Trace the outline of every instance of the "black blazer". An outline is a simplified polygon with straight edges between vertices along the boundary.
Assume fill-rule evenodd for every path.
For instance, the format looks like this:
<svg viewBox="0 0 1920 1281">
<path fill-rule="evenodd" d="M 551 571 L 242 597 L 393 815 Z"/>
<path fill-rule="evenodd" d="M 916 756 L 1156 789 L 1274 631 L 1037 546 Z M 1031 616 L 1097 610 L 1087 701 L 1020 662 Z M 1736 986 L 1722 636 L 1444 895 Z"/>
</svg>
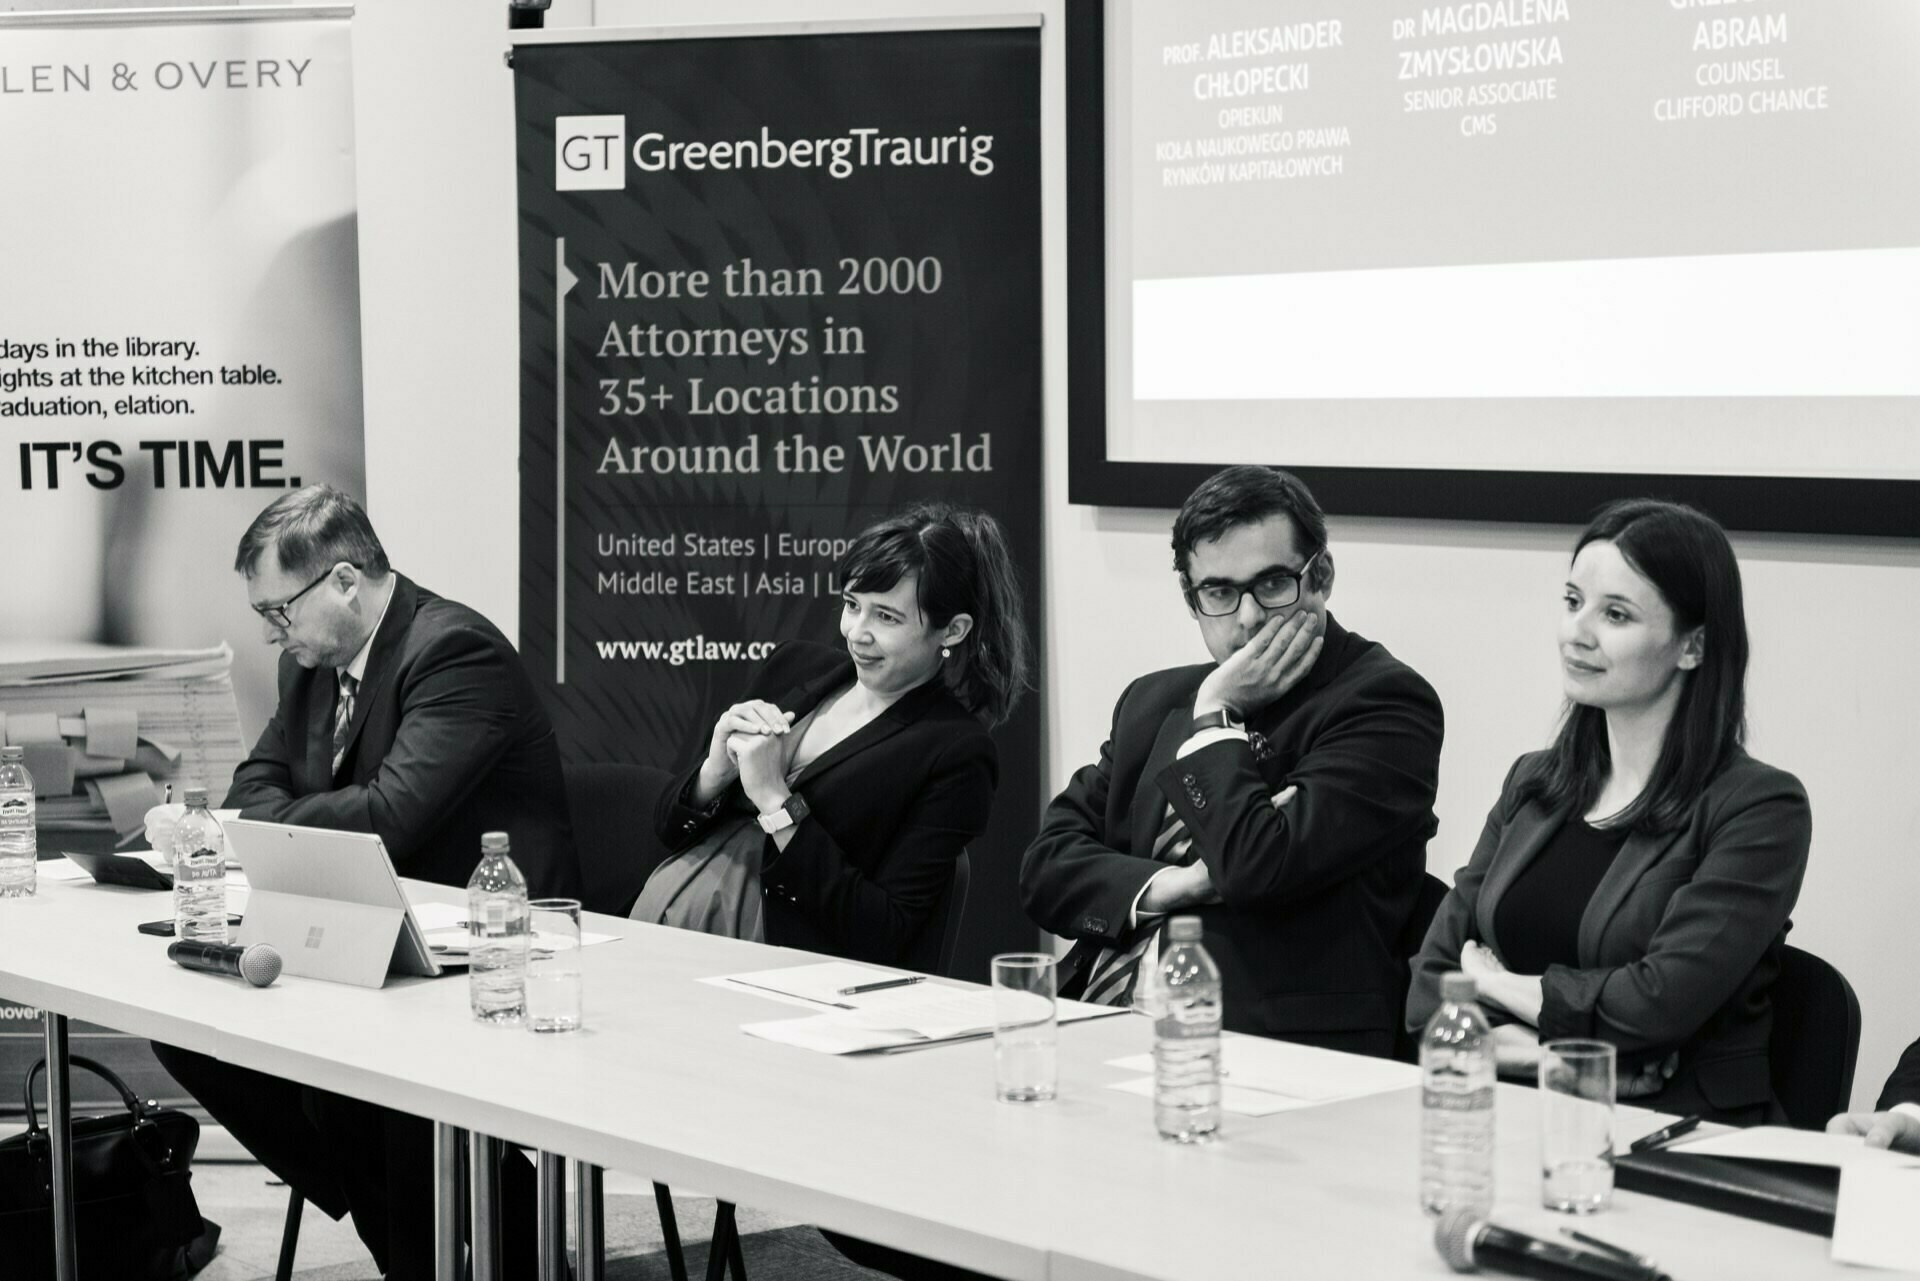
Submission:
<svg viewBox="0 0 1920 1281">
<path fill-rule="evenodd" d="M 1028 914 L 1044 928 L 1078 941 L 1064 962 L 1062 985 L 1077 993 L 1101 948 L 1129 940 L 1131 907 L 1147 880 L 1166 865 L 1150 857 L 1168 802 L 1185 822 L 1223 902 L 1193 911 L 1204 921 L 1205 945 L 1222 970 L 1226 1028 L 1361 1052 L 1390 1054 L 1406 973 L 1393 945 L 1415 905 L 1435 817 L 1432 809 L 1443 729 L 1441 706 L 1430 685 L 1379 645 L 1349 632 L 1328 616 L 1322 654 L 1303 681 L 1251 721 L 1271 749 L 1258 758 L 1248 741 L 1218 741 L 1176 761 L 1176 751 L 1189 736 L 1194 698 L 1212 664 L 1173 669 L 1138 678 L 1120 697 L 1099 761 L 1080 770 L 1049 807 L 1022 863 L 1021 886 Z M 1296 800 L 1276 811 L 1270 798 L 1287 785 L 1300 788 Z"/>
<path fill-rule="evenodd" d="M 768 837 L 762 874 L 766 942 L 859 960 L 902 964 L 949 888 L 956 858 L 987 824 L 997 780 L 996 748 L 983 722 L 965 710 L 938 678 L 908 692 L 877 717 L 810 762 L 791 785 L 810 808 L 783 852 Z M 856 678 L 853 663 L 844 649 L 791 641 L 777 648 L 741 697 L 766 700 L 800 717 Z M 699 758 L 663 794 L 656 816 L 657 835 L 672 851 L 697 841 L 729 799 L 701 811 L 687 804 L 701 765 Z"/>
<path fill-rule="evenodd" d="M 1773 1021 L 1769 993 L 1806 866 L 1811 832 L 1809 801 L 1796 777 L 1739 753 L 1701 794 L 1679 830 L 1629 836 L 1586 906 L 1578 931 L 1578 967 L 1550 966 L 1544 977 L 1540 1038 L 1587 1037 L 1610 1041 L 1619 1048 L 1621 1076 L 1678 1049 L 1679 1069 L 1660 1093 L 1632 1101 L 1642 1106 L 1745 1124 L 1779 1118 L 1766 1051 Z M 1406 1024 L 1418 1031 L 1437 1007 L 1440 975 L 1458 967 L 1463 942 L 1476 939 L 1501 953 L 1493 926 L 1499 901 L 1518 875 L 1569 817 L 1568 810 L 1520 800 L 1523 782 L 1545 766 L 1546 753 L 1534 753 L 1515 762 L 1473 854 L 1438 910 L 1414 964 Z"/>
<path fill-rule="evenodd" d="M 1920 1040 L 1916 1040 L 1903 1054 L 1897 1066 L 1887 1082 L 1877 1105 L 1878 1110 L 1886 1110 L 1902 1103 L 1920 1104 Z"/>
<path fill-rule="evenodd" d="M 279 663 L 279 707 L 248 758 L 237 770 L 225 802 L 248 819 L 379 834 L 400 875 L 464 887 L 478 861 L 482 832 L 508 831 L 514 859 L 535 897 L 578 896 L 581 886 L 554 729 L 512 646 L 484 617 L 396 575 L 392 599 L 373 639 L 338 777 L 332 770 L 332 730 L 338 682 L 333 668 L 306 669 L 284 654 Z"/>
</svg>

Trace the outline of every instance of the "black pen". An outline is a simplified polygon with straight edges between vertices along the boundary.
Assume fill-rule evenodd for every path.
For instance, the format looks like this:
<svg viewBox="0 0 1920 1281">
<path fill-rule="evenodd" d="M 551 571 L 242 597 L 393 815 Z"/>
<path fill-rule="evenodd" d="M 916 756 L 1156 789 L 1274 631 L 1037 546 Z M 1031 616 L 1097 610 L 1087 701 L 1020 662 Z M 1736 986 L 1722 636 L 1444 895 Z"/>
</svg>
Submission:
<svg viewBox="0 0 1920 1281">
<path fill-rule="evenodd" d="M 1702 1119 L 1700 1115 L 1695 1114 L 1684 1117 L 1663 1128 L 1634 1141 L 1629 1148 L 1630 1154 L 1648 1151 L 1661 1146 L 1689 1132 L 1699 1125 Z"/>
<path fill-rule="evenodd" d="M 1656 1266 L 1650 1258 L 1591 1236 L 1569 1227 L 1561 1227 L 1560 1232 L 1573 1240 L 1617 1259 L 1654 1271 Z"/>
<path fill-rule="evenodd" d="M 837 994 L 843 996 L 856 995 L 920 983 L 925 980 L 925 975 L 914 975 L 857 985 L 840 989 Z"/>
</svg>

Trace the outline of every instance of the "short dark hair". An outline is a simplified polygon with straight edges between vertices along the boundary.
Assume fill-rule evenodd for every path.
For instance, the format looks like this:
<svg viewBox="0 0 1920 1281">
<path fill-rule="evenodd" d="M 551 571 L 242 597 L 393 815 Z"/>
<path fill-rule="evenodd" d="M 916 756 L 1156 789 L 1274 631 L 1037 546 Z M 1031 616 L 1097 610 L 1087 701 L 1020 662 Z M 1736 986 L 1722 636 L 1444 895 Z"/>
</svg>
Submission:
<svg viewBox="0 0 1920 1281">
<path fill-rule="evenodd" d="M 869 527 L 856 536 L 837 566 L 837 576 L 847 591 L 887 592 L 907 574 L 915 575 L 917 604 L 932 627 L 943 627 L 958 614 L 968 614 L 973 624 L 969 635 L 942 666 L 942 677 L 958 702 L 991 726 L 1007 720 L 1030 681 L 1031 645 L 1027 634 L 1019 581 L 1001 525 L 989 514 L 938 503 L 921 503 Z"/>
<path fill-rule="evenodd" d="M 1618 501 L 1603 509 L 1579 536 L 1573 556 L 1593 542 L 1611 541 L 1630 566 L 1653 585 L 1673 613 L 1677 631 L 1703 629 L 1704 649 L 1699 666 L 1681 675 L 1684 683 L 1652 775 L 1642 793 L 1610 823 L 1630 831 L 1666 831 L 1682 825 L 1697 798 L 1745 742 L 1744 680 L 1750 654 L 1739 565 L 1724 529 L 1708 515 L 1679 503 L 1644 498 Z M 1603 709 L 1569 702 L 1546 764 L 1523 791 L 1554 808 L 1568 804 L 1581 814 L 1594 803 L 1612 768 Z"/>
<path fill-rule="evenodd" d="M 250 580 L 256 575 L 261 556 L 272 545 L 279 568 L 291 574 L 312 574 L 344 561 L 375 578 L 383 578 L 390 570 L 390 563 L 364 509 L 353 497 L 331 486 L 317 483 L 284 495 L 267 506 L 248 527 L 239 543 L 233 569 Z"/>
<path fill-rule="evenodd" d="M 1310 557 L 1325 550 L 1327 541 L 1325 513 L 1304 483 L 1287 471 L 1272 467 L 1241 465 L 1223 469 L 1204 480 L 1185 501 L 1174 522 L 1171 541 L 1175 567 L 1186 587 L 1191 556 L 1199 543 L 1216 539 L 1238 526 L 1259 523 L 1277 514 L 1285 514 L 1292 522 L 1302 554 Z M 1307 586 L 1314 591 L 1324 590 L 1331 582 L 1333 570 L 1331 559 L 1322 555 L 1309 569 Z"/>
</svg>

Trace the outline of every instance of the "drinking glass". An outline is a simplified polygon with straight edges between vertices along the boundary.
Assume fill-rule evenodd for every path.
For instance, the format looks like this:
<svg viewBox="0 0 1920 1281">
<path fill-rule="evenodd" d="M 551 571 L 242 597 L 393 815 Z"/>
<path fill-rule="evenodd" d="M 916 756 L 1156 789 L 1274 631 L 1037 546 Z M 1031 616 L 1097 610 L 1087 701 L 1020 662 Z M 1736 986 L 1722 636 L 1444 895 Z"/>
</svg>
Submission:
<svg viewBox="0 0 1920 1281">
<path fill-rule="evenodd" d="M 1542 1043 L 1538 1072 L 1544 1205 L 1551 1209 L 1579 1214 L 1595 1213 L 1609 1208 L 1613 1185 L 1613 1127 L 1616 1081 L 1616 1048 L 1610 1043 L 1592 1040 L 1564 1039 Z"/>
<path fill-rule="evenodd" d="M 1052 955 L 1041 953 L 1010 953 L 993 956 L 991 968 L 995 1023 L 994 1042 L 996 1093 L 998 1100 L 1009 1102 L 1047 1102 L 1055 1098 L 1057 1087 L 1057 961 Z"/>
<path fill-rule="evenodd" d="M 527 1026 L 536 1033 L 577 1031 L 582 1025 L 582 979 L 579 961 L 581 942 L 581 903 L 575 899 L 536 899 L 529 903 L 531 935 L 525 983 Z"/>
</svg>

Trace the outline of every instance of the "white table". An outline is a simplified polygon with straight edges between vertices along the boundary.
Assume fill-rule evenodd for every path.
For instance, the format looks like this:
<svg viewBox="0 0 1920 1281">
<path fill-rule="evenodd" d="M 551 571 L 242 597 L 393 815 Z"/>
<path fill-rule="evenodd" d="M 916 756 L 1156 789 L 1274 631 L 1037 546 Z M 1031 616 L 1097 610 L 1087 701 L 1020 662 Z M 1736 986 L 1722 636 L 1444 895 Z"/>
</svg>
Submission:
<svg viewBox="0 0 1920 1281">
<path fill-rule="evenodd" d="M 1432 1224 L 1416 1207 L 1418 1094 L 1410 1090 L 1255 1120 L 1229 1116 L 1221 1143 L 1189 1149 L 1156 1138 L 1147 1100 L 1102 1087 L 1127 1075 L 1105 1061 L 1149 1048 L 1150 1026 L 1130 1015 L 1062 1028 L 1060 1101 L 1037 1108 L 993 1100 L 991 1046 L 982 1040 L 890 1056 L 829 1057 L 745 1036 L 740 1023 L 799 1015 L 794 1008 L 695 982 L 698 978 L 818 959 L 803 953 L 591 916 L 586 927 L 626 937 L 584 950 L 586 1031 L 554 1037 L 479 1025 L 468 1016 L 465 979 L 395 980 L 380 992 L 285 977 L 267 990 L 184 970 L 165 960 L 165 940 L 135 933 L 135 923 L 168 915 L 167 896 L 43 881 L 36 899 L 0 901 L 0 996 L 173 1044 L 599 1167 L 620 1169 L 1013 1279 L 1389 1278 L 1451 1276 L 1432 1246 Z M 1826 1239 L 1620 1192 L 1613 1211 L 1579 1226 L 1656 1258 L 1674 1277 L 1796 1281 L 1858 1275 L 1828 1261 Z M 1533 1092 L 1501 1086 L 1497 1146 L 1498 1218 L 1548 1237 L 1567 1219 L 1539 1209 Z M 458 891 L 408 881 L 410 894 L 458 900 Z"/>
</svg>

